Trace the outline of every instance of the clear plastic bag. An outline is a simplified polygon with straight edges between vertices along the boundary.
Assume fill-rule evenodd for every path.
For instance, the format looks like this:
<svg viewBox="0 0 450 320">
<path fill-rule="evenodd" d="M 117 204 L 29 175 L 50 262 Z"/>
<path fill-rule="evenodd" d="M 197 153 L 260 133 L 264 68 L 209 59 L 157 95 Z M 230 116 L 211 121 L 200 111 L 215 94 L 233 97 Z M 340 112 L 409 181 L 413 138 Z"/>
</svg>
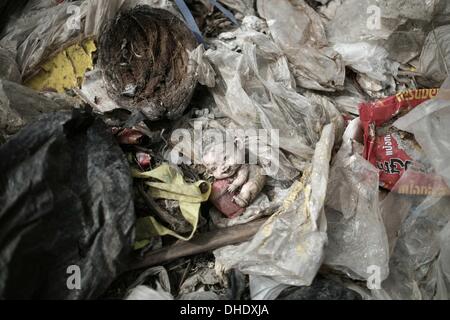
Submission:
<svg viewBox="0 0 450 320">
<path fill-rule="evenodd" d="M 377 266 L 380 271 L 380 276 L 383 281 L 388 276 L 389 250 L 386 232 L 379 208 L 379 177 L 377 168 L 363 158 L 360 154 L 362 146 L 350 140 L 346 140 L 335 158 L 331 169 L 328 189 L 326 214 L 328 223 L 328 243 L 325 249 L 325 264 L 335 269 L 345 272 L 352 278 L 359 280 L 366 280 L 372 275 L 371 266 Z"/>
<path fill-rule="evenodd" d="M 295 91 L 295 83 L 289 69 L 289 64 L 283 53 L 267 35 L 251 29 L 247 23 L 258 18 L 246 17 L 243 23 L 243 28 L 233 33 L 222 34 L 214 44 L 217 48 L 208 50 L 202 58 L 194 62 L 204 70 L 208 67 L 213 68 L 216 75 L 215 85 L 211 90 L 218 107 L 223 114 L 230 118 L 241 128 L 250 128 L 272 130 L 277 130 L 279 134 L 279 147 L 301 159 L 304 163 L 308 163 L 312 158 L 315 145 L 325 124 L 330 123 L 335 114 L 335 110 L 328 110 L 320 104 L 316 103 Z"/>
</svg>

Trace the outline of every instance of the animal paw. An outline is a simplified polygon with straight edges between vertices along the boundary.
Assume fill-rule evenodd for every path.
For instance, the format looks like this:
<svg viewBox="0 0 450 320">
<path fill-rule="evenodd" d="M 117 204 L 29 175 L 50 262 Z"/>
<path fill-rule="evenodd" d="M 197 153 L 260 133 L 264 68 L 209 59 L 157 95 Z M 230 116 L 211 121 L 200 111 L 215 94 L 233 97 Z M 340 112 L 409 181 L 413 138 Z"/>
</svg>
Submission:
<svg viewBox="0 0 450 320">
<path fill-rule="evenodd" d="M 239 207 L 244 208 L 248 207 L 248 205 L 249 205 L 247 201 L 238 196 L 234 196 L 236 197 L 233 197 L 233 200 Z"/>
<path fill-rule="evenodd" d="M 235 185 L 231 184 L 227 189 L 227 190 L 229 193 L 233 193 L 239 188 Z"/>
</svg>

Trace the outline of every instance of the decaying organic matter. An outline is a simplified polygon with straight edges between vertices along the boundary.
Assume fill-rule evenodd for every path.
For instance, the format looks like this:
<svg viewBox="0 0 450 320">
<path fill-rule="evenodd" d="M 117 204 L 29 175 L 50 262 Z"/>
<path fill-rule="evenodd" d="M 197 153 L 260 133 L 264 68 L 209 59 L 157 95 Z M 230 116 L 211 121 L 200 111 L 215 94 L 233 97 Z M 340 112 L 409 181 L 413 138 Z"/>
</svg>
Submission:
<svg viewBox="0 0 450 320">
<path fill-rule="evenodd" d="M 167 11 L 146 6 L 139 6 L 134 9 L 122 12 L 119 16 L 108 24 L 105 31 L 100 39 L 99 64 L 106 82 L 109 95 L 123 108 L 132 109 L 140 109 L 150 120 L 171 119 L 179 117 L 188 106 L 196 84 L 195 76 L 189 67 L 189 58 L 188 51 L 195 49 L 195 39 L 183 22 Z"/>
</svg>

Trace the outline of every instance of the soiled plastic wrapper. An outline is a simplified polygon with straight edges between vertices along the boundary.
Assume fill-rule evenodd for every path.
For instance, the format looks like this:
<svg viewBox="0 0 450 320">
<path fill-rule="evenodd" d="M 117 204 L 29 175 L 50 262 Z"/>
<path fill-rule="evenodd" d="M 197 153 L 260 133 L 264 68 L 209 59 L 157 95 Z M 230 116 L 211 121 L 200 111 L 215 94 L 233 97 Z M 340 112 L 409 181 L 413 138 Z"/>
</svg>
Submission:
<svg viewBox="0 0 450 320">
<path fill-rule="evenodd" d="M 323 249 L 327 240 L 326 225 L 324 210 L 325 199 L 328 182 L 329 165 L 331 158 L 331 152 L 334 145 L 335 132 L 334 125 L 330 124 L 324 127 L 321 139 L 317 145 L 311 168 L 305 172 L 301 180 L 294 183 L 280 211 L 270 218 L 268 222 L 262 226 L 252 241 L 236 246 L 230 246 L 215 251 L 216 263 L 220 268 L 227 269 L 237 268 L 243 273 L 270 277 L 274 280 L 282 284 L 298 286 L 310 286 L 323 262 Z"/>
<path fill-rule="evenodd" d="M 343 87 L 345 78 L 345 69 L 344 64 L 340 56 L 328 44 L 324 26 L 318 13 L 302 0 L 281 0 L 277 1 L 267 0 L 258 0 L 257 5 L 259 14 L 266 19 L 273 39 L 286 55 L 291 65 L 292 70 L 298 86 L 310 89 L 329 91 L 334 91 Z"/>
<path fill-rule="evenodd" d="M 216 49 L 209 49 L 204 55 L 192 54 L 199 59 L 192 62 L 202 67 L 197 70 L 212 68 L 215 72 L 207 72 L 211 75 L 216 74 L 215 85 L 211 90 L 218 107 L 223 114 L 230 118 L 241 128 L 265 129 L 266 131 L 277 130 L 279 134 L 279 148 L 294 155 L 306 163 L 312 159 L 315 145 L 319 139 L 321 131 L 324 125 L 331 122 L 337 112 L 334 108 L 331 112 L 322 105 L 313 102 L 295 91 L 295 82 L 290 72 L 287 58 L 271 38 L 260 32 L 251 29 L 252 22 L 260 20 L 255 17 L 246 17 L 243 22 L 243 28 L 233 33 L 223 33 L 215 43 Z M 208 78 L 206 83 L 212 83 L 212 79 Z M 199 75 L 205 81 L 205 76 Z"/>
<path fill-rule="evenodd" d="M 360 280 L 367 280 L 373 273 L 372 266 L 379 266 L 379 275 L 383 281 L 388 276 L 389 250 L 387 235 L 379 209 L 379 181 L 378 170 L 361 156 L 362 146 L 355 141 L 347 139 L 334 159 L 330 174 L 327 199 L 328 243 L 325 250 L 325 264 L 335 269 L 345 272 L 352 278 Z M 358 121 L 353 121 L 349 127 L 348 131 L 357 129 Z M 345 137 L 351 136 L 347 131 Z"/>
<path fill-rule="evenodd" d="M 450 25 L 445 25 L 434 30 L 429 33 L 423 47 L 421 56 L 420 57 L 420 71 L 428 80 L 432 80 L 436 84 L 441 85 L 446 78 L 447 78 L 450 66 Z"/>
</svg>

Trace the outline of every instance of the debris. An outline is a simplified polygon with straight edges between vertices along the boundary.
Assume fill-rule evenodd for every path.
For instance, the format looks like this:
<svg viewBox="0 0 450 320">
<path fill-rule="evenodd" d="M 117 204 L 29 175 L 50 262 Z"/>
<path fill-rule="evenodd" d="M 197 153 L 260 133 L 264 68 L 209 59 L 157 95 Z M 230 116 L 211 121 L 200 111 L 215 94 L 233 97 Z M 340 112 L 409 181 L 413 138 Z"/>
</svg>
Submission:
<svg viewBox="0 0 450 320">
<path fill-rule="evenodd" d="M 152 179 L 156 182 L 150 181 L 145 182 L 145 185 L 149 187 L 148 196 L 151 199 L 164 199 L 177 201 L 183 218 L 192 226 L 192 230 L 189 236 L 185 237 L 180 235 L 161 224 L 153 216 L 138 219 L 136 227 L 136 233 L 137 242 L 134 249 L 140 249 L 149 243 L 149 237 L 156 236 L 170 235 L 182 240 L 187 241 L 193 237 L 197 229 L 199 219 L 201 203 L 207 201 L 211 192 L 210 184 L 204 181 L 199 181 L 192 185 L 188 184 L 184 181 L 183 176 L 175 169 L 167 165 L 163 165 L 153 171 L 145 172 L 133 172 L 134 178 L 145 179 Z"/>
<path fill-rule="evenodd" d="M 190 256 L 207 252 L 229 245 L 241 243 L 246 241 L 253 237 L 266 220 L 262 219 L 244 225 L 240 225 L 224 229 L 221 229 L 198 235 L 188 242 L 178 242 L 168 248 L 163 248 L 149 253 L 144 259 L 136 261 L 131 265 L 131 269 L 139 269 L 151 266 L 163 264 L 169 261 L 188 256 Z"/>
<path fill-rule="evenodd" d="M 323 259 L 323 249 L 327 239 L 326 231 L 326 222 L 324 218 L 324 203 L 327 186 L 329 165 L 331 158 L 331 151 L 334 145 L 334 127 L 331 123 L 325 127 L 315 153 L 312 168 L 305 172 L 301 180 L 294 183 L 281 209 L 266 222 L 251 241 L 235 247 L 226 247 L 215 251 L 216 262 L 226 270 L 236 267 L 242 272 L 251 274 L 268 276 L 282 284 L 301 286 L 310 285 L 315 277 Z"/>
<path fill-rule="evenodd" d="M 197 64 L 206 68 L 206 63 L 214 68 L 217 78 L 215 87 L 211 89 L 218 107 L 220 111 L 230 118 L 241 128 L 265 129 L 266 131 L 277 130 L 279 134 L 279 145 L 282 150 L 293 154 L 301 162 L 307 162 L 311 160 L 314 152 L 314 147 L 320 137 L 321 128 L 330 121 L 330 116 L 327 110 L 318 104 L 312 103 L 304 96 L 296 92 L 291 73 L 289 69 L 287 60 L 283 53 L 267 35 L 253 30 L 247 30 L 228 34 L 231 40 L 220 40 L 216 42 L 217 48 L 208 50 Z M 278 171 L 279 176 L 286 172 L 282 177 L 275 177 L 280 180 L 291 180 L 293 176 L 291 172 L 282 169 Z M 247 16 L 243 22 L 243 29 L 248 28 L 247 24 L 250 20 Z M 259 153 L 260 158 L 265 158 L 265 154 Z M 273 70 L 263 74 L 262 70 Z"/>
<path fill-rule="evenodd" d="M 448 299 L 450 295 L 450 212 L 449 208 L 450 183 L 448 128 L 450 121 L 449 37 L 450 1 L 446 0 L 133 0 L 22 1 L 14 4 L 9 0 L 2 7 L 0 26 L 0 182 L 0 298 L 170 300 L 297 300 Z M 81 268 L 81 290 L 67 290 L 69 266 Z M 190 303 L 180 313 L 212 315 L 214 309 L 198 308 Z"/>
<path fill-rule="evenodd" d="M 180 117 L 188 106 L 196 85 L 196 80 L 194 72 L 189 66 L 189 52 L 195 48 L 195 41 L 189 30 L 182 21 L 168 11 L 147 6 L 139 6 L 128 11 L 121 12 L 118 17 L 111 21 L 99 41 L 99 67 L 102 71 L 106 84 L 106 88 L 111 98 L 121 107 L 129 110 L 138 109 L 150 120 L 172 119 Z"/>
</svg>

